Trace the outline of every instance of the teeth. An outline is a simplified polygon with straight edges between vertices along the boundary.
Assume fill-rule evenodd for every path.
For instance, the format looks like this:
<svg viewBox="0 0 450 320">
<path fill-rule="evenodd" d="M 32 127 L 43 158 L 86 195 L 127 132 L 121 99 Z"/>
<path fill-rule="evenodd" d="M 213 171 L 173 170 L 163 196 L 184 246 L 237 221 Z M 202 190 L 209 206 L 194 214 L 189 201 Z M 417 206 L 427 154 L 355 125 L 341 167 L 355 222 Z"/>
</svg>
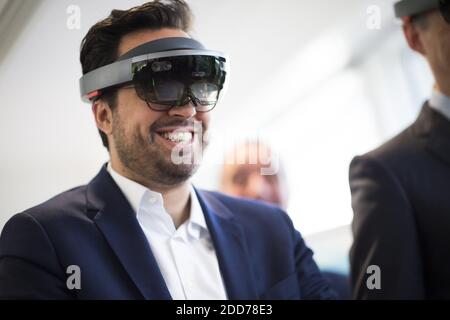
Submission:
<svg viewBox="0 0 450 320">
<path fill-rule="evenodd" d="M 178 143 L 186 143 L 192 141 L 192 133 L 190 132 L 170 132 L 172 133 L 167 132 L 162 134 L 163 135 L 161 136 L 170 141 Z"/>
</svg>

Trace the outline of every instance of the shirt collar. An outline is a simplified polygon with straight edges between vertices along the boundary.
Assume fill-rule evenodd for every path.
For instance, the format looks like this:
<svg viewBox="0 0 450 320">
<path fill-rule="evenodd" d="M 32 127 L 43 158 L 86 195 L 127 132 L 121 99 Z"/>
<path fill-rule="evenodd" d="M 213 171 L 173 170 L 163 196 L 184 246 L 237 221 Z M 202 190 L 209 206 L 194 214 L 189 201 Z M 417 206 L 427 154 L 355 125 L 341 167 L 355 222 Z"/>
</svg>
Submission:
<svg viewBox="0 0 450 320">
<path fill-rule="evenodd" d="M 135 213 L 139 213 L 141 209 L 141 201 L 155 198 L 155 202 L 163 206 L 163 198 L 161 194 L 153 191 L 141 185 L 140 184 L 125 177 L 116 172 L 112 167 L 110 163 L 108 163 L 107 170 L 121 190 L 130 204 Z M 187 229 L 190 235 L 198 239 L 203 235 L 208 232 L 208 230 L 204 215 L 194 187 L 190 184 L 190 218 L 184 223 L 187 224 Z M 173 223 L 173 222 L 170 217 L 170 220 Z M 169 216 L 168 213 L 164 212 Z"/>
<path fill-rule="evenodd" d="M 190 205 L 190 215 L 188 227 L 190 234 L 196 238 L 200 238 L 203 234 L 208 232 L 208 230 L 204 215 L 195 190 L 191 184 L 190 200 L 191 198 Z"/>
<path fill-rule="evenodd" d="M 145 187 L 136 182 L 121 175 L 115 171 L 112 167 L 110 163 L 108 163 L 107 168 L 108 173 L 112 176 L 113 180 L 115 181 L 119 188 L 123 193 L 133 209 L 137 213 L 140 207 L 141 200 L 147 191 L 152 192 Z"/>
<path fill-rule="evenodd" d="M 433 92 L 432 96 L 429 103 L 430 107 L 437 111 L 444 116 L 449 120 L 450 120 L 450 97 L 447 96 L 442 93 L 436 89 Z"/>
</svg>

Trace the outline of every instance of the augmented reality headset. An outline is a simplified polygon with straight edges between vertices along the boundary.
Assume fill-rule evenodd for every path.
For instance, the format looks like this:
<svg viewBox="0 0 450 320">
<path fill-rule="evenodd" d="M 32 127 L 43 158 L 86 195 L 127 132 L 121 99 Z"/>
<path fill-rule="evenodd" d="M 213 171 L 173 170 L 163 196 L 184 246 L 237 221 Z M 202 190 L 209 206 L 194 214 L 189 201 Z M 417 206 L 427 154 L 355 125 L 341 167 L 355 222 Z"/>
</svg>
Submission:
<svg viewBox="0 0 450 320">
<path fill-rule="evenodd" d="M 222 53 L 208 50 L 198 41 L 188 38 L 179 38 L 175 37 L 161 39 L 149 42 L 135 48 L 123 55 L 114 63 L 96 69 L 84 75 L 80 80 L 80 89 L 83 100 L 90 102 L 97 100 L 108 90 L 128 86 L 134 87 L 138 97 L 145 101 L 153 110 L 164 111 L 176 106 L 183 106 L 192 101 L 198 112 L 206 112 L 212 110 L 219 100 L 225 87 L 228 73 L 228 58 Z"/>
<path fill-rule="evenodd" d="M 395 4 L 395 12 L 397 17 L 399 18 L 407 16 L 412 16 L 432 10 L 436 9 L 440 10 L 443 17 L 447 23 L 450 23 L 450 0 L 403 0 Z"/>
</svg>

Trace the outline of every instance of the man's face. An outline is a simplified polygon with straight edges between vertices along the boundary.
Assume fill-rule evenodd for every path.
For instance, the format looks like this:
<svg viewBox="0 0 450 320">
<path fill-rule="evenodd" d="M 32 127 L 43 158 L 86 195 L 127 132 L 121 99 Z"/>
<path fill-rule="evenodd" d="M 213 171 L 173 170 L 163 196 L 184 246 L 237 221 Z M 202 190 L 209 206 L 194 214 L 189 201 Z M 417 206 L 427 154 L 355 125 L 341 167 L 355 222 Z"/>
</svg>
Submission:
<svg viewBox="0 0 450 320">
<path fill-rule="evenodd" d="M 428 13 L 427 26 L 423 28 L 418 27 L 418 31 L 423 47 L 423 53 L 427 59 L 434 73 L 437 78 L 448 79 L 450 75 L 450 25 L 444 19 L 438 10 Z"/>
<path fill-rule="evenodd" d="M 261 171 L 264 166 L 256 164 L 245 164 L 241 165 L 236 165 L 231 169 L 229 173 L 231 176 L 231 182 L 224 191 L 232 195 L 264 201 L 282 206 L 285 205 L 278 175 L 262 175 Z"/>
<path fill-rule="evenodd" d="M 162 112 L 152 110 L 146 103 L 137 96 L 133 87 L 118 90 L 116 108 L 113 112 L 112 119 L 112 132 L 109 136 L 111 155 L 119 160 L 124 169 L 147 182 L 162 188 L 174 186 L 184 182 L 195 173 L 198 168 L 198 162 L 203 150 L 207 144 L 205 134 L 208 129 L 210 118 L 209 113 L 197 113 L 192 103 Z M 133 33 L 123 37 L 119 47 L 119 56 L 144 43 L 166 37 L 189 37 L 184 31 L 173 29 L 146 30 Z M 192 133 L 192 138 L 187 141 L 183 141 L 182 145 L 172 142 L 168 138 L 174 131 L 181 132 L 181 136 L 189 138 Z M 185 161 L 180 161 L 181 155 Z"/>
</svg>

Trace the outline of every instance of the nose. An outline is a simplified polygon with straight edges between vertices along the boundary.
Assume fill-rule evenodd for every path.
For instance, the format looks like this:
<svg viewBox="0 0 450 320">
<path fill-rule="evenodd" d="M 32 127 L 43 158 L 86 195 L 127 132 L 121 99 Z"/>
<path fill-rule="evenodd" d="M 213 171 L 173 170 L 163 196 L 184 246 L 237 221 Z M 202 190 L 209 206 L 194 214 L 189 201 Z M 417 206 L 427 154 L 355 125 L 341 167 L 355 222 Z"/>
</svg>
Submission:
<svg viewBox="0 0 450 320">
<path fill-rule="evenodd" d="M 182 117 L 186 119 L 189 119 L 194 117 L 197 113 L 196 109 L 192 101 L 189 102 L 189 103 L 183 106 L 176 106 L 172 108 L 168 111 L 169 116 L 175 116 Z"/>
</svg>

